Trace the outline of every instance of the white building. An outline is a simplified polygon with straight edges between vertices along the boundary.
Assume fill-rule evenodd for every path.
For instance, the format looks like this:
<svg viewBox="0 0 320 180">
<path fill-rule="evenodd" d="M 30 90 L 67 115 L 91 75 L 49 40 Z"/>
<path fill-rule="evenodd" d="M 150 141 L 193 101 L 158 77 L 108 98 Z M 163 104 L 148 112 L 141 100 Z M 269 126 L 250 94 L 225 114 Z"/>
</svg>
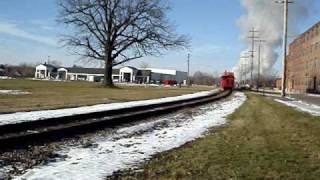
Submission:
<svg viewBox="0 0 320 180">
<path fill-rule="evenodd" d="M 112 76 L 113 81 L 116 82 L 142 83 L 160 83 L 164 80 L 172 80 L 178 83 L 185 83 L 187 77 L 187 73 L 181 71 L 164 69 L 154 68 L 136 69 L 138 68 L 128 66 L 117 69 L 113 69 Z M 62 67 L 58 68 L 48 64 L 41 64 L 36 67 L 35 78 L 42 79 L 51 79 L 70 80 L 72 81 L 77 80 L 97 82 L 102 81 L 104 77 L 104 68 L 92 68 L 70 67 Z"/>
<path fill-rule="evenodd" d="M 50 64 L 48 64 L 44 63 L 46 64 L 41 64 L 37 66 L 36 65 L 35 78 L 40 79 L 54 79 L 56 77 L 57 71 L 57 67 L 54 66 Z"/>
<path fill-rule="evenodd" d="M 84 68 L 72 67 L 70 68 L 59 68 L 57 71 L 57 79 L 64 80 L 78 80 L 93 81 L 97 82 L 103 80 L 104 76 L 105 69 L 101 68 Z M 132 83 L 137 82 L 141 83 L 145 82 L 149 82 L 150 78 L 150 71 L 148 70 L 139 70 L 133 67 L 131 67 L 127 66 L 119 69 L 113 69 L 112 76 L 113 81 L 116 82 L 130 82 Z"/>
<path fill-rule="evenodd" d="M 157 68 L 146 68 L 142 70 L 147 70 L 151 71 L 151 80 L 156 82 L 160 82 L 164 80 L 173 80 L 177 82 L 179 84 L 186 84 L 187 76 L 187 72 L 180 71 L 176 70 L 163 69 Z"/>
</svg>

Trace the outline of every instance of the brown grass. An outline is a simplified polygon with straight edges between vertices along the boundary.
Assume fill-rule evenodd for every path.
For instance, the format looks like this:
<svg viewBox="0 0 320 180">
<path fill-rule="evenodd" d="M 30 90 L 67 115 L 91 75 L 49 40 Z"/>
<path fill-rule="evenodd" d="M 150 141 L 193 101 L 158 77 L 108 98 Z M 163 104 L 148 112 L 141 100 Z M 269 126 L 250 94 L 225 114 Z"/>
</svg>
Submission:
<svg viewBox="0 0 320 180">
<path fill-rule="evenodd" d="M 102 103 L 148 99 L 165 97 L 197 92 L 203 90 L 211 89 L 206 87 L 196 88 L 170 88 L 148 87 L 124 87 L 124 86 L 117 88 L 104 88 L 100 83 L 80 82 L 63 82 L 39 81 L 19 79 L 13 80 L 0 80 L 0 89 L 21 90 L 33 93 L 29 95 L 0 95 L 0 113 L 5 113 L 21 111 L 25 111 L 45 109 L 53 109 L 69 107 L 76 107 L 86 105 L 90 105 Z"/>
</svg>

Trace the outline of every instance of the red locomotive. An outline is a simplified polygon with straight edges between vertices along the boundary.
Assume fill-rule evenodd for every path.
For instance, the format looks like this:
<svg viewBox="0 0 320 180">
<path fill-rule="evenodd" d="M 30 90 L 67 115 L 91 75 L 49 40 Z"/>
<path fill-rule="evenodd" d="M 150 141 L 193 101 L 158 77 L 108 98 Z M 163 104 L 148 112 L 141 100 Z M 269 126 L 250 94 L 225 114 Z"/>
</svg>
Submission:
<svg viewBox="0 0 320 180">
<path fill-rule="evenodd" d="M 220 84 L 222 89 L 233 89 L 234 87 L 235 77 L 233 72 L 229 72 L 225 71 L 223 75 L 221 76 L 221 80 Z"/>
</svg>

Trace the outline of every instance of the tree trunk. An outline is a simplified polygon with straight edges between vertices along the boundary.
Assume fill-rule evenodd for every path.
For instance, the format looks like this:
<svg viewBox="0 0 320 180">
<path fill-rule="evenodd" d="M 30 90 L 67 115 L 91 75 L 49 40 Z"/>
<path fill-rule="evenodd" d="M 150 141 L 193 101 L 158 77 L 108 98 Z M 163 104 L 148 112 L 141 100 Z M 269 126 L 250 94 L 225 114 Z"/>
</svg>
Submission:
<svg viewBox="0 0 320 180">
<path fill-rule="evenodd" d="M 112 62 L 109 58 L 105 60 L 105 71 L 104 86 L 107 87 L 114 87 L 113 81 L 112 78 Z"/>
</svg>

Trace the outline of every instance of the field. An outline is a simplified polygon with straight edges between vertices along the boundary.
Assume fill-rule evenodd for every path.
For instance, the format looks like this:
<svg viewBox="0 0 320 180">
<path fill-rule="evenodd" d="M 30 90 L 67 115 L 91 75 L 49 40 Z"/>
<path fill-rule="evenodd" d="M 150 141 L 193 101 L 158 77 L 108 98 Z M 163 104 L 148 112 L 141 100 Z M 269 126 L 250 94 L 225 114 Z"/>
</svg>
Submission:
<svg viewBox="0 0 320 180">
<path fill-rule="evenodd" d="M 225 126 L 211 131 L 204 137 L 189 143 L 180 148 L 159 154 L 141 167 L 142 171 L 127 171 L 120 173 L 121 178 L 126 179 L 318 179 L 320 175 L 320 118 L 312 116 L 306 113 L 299 112 L 293 109 L 278 103 L 269 98 L 248 94 L 248 100 L 234 113 L 228 117 L 230 123 Z"/>
<path fill-rule="evenodd" d="M 121 86 L 117 88 L 104 88 L 100 83 L 82 82 L 63 82 L 41 81 L 18 79 L 12 80 L 0 80 L 0 90 L 20 90 L 32 93 L 31 94 L 25 95 L 16 95 L 0 94 L 0 113 L 7 113 L 21 111 L 25 111 L 45 109 L 53 109 L 69 107 L 76 107 L 86 105 L 90 105 L 102 103 L 119 102 L 137 100 L 157 98 L 186 94 L 212 89 L 208 87 L 202 87 L 180 88 L 174 87 L 170 88 L 160 87 L 133 87 Z"/>
</svg>

